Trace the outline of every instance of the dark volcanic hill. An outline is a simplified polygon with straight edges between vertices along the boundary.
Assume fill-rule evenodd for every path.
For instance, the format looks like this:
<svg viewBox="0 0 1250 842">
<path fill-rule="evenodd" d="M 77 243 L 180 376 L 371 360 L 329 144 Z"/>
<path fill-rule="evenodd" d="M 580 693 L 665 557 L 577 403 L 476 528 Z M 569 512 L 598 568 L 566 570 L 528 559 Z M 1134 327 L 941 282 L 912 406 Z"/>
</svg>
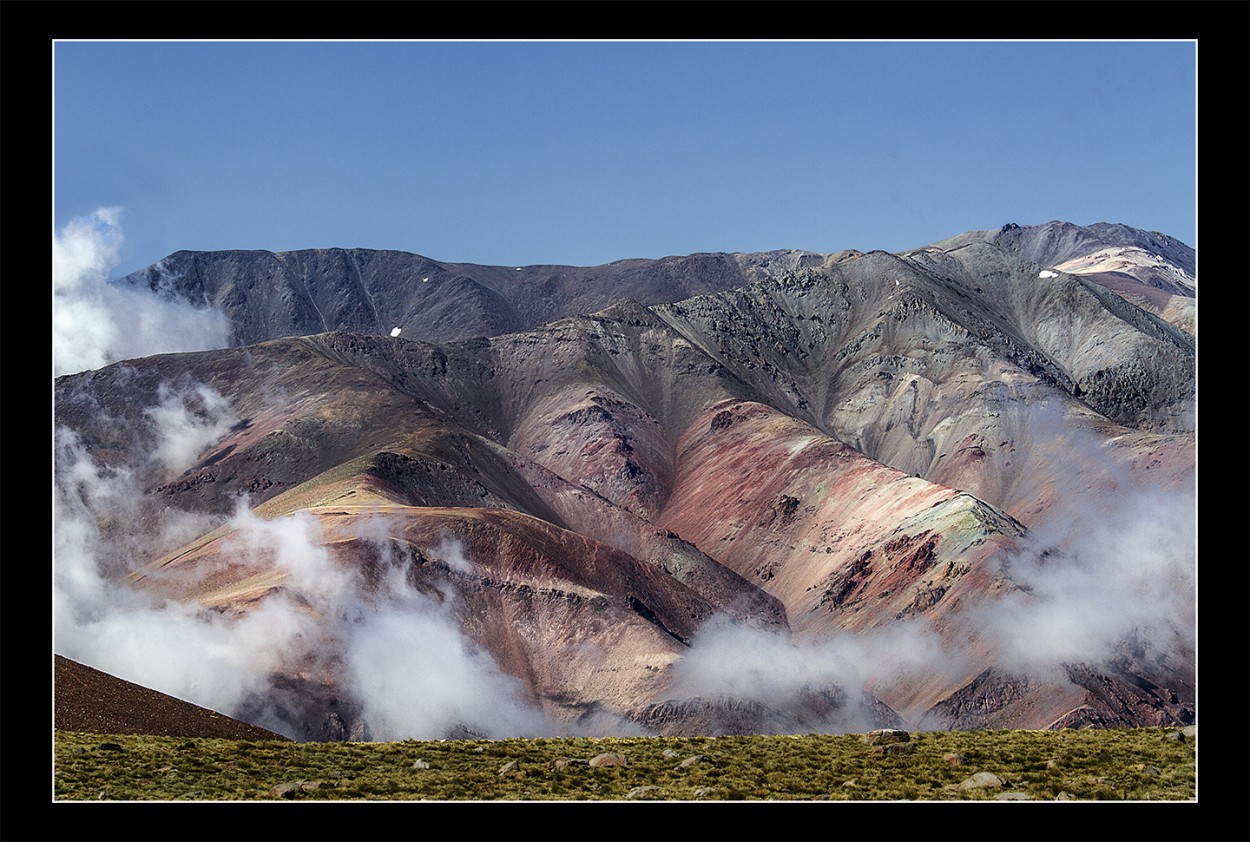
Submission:
<svg viewBox="0 0 1250 842">
<path fill-rule="evenodd" d="M 58 655 L 54 657 L 55 707 L 54 720 L 56 729 L 106 734 L 142 734 L 162 736 L 195 737 L 237 740 L 286 740 L 283 736 L 184 701 L 123 680 Z"/>
<path fill-rule="evenodd" d="M 243 347 L 138 359 L 56 380 L 63 509 L 84 511 L 103 548 L 93 562 L 152 605 L 188 605 L 213 630 L 264 629 L 262 687 L 246 698 L 253 720 L 298 737 L 402 734 L 417 710 L 455 708 L 429 728 L 440 734 L 526 728 L 473 706 L 506 685 L 508 701 L 569 729 L 653 729 L 666 733 L 892 726 L 1030 727 L 1178 722 L 1194 717 L 1191 517 L 1194 459 L 1195 336 L 1055 262 L 1082 251 L 1157 242 L 1106 225 L 1072 232 L 970 235 L 907 253 L 700 255 L 586 268 L 453 266 L 402 253 L 353 251 L 178 253 L 128 281 L 223 307 Z M 1178 501 L 1139 546 L 1141 501 Z M 440 708 L 431 698 L 463 670 L 470 693 Z M 122 507 L 98 489 L 125 481 L 135 492 Z"/>
<path fill-rule="evenodd" d="M 651 260 L 623 260 L 596 267 L 546 266 L 505 267 L 444 263 L 407 252 L 335 248 L 272 253 L 264 251 L 175 252 L 151 267 L 128 276 L 122 281 L 220 309 L 229 316 L 236 344 L 249 344 L 279 337 L 335 331 L 389 335 L 396 326 L 409 338 L 438 342 L 529 329 L 565 316 L 594 312 L 626 297 L 648 304 L 676 301 L 698 294 L 727 290 L 801 267 L 824 264 L 827 257 L 795 250 L 754 254 L 700 254 Z"/>
</svg>

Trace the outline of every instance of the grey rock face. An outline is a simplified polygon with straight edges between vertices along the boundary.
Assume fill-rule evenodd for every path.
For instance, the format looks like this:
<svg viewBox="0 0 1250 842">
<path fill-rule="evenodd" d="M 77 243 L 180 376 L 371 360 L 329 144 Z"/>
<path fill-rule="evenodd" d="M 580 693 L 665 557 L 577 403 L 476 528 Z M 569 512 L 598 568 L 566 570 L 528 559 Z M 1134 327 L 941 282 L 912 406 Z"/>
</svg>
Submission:
<svg viewBox="0 0 1250 842">
<path fill-rule="evenodd" d="M 1193 277 L 1196 271 L 1196 253 L 1193 248 L 1170 236 L 1157 232 L 1146 231 L 1115 223 L 1095 223 L 1088 226 L 1081 226 L 1066 222 L 1052 221 L 1041 225 L 1023 226 L 1010 223 L 997 230 L 969 232 L 932 244 L 939 249 L 950 249 L 972 242 L 989 242 L 1018 257 L 1033 263 L 1049 266 L 1108 247 L 1137 247 L 1166 259 Z"/>
<path fill-rule="evenodd" d="M 1111 225 L 1082 228 L 1062 222 L 998 232 L 975 232 L 897 257 L 881 252 L 825 256 L 801 252 L 701 254 L 655 260 L 627 260 L 596 267 L 498 267 L 440 263 L 418 255 L 393 251 L 326 249 L 274 253 L 259 251 L 178 252 L 122 281 L 220 308 L 232 323 L 235 344 L 245 345 L 281 337 L 336 331 L 387 336 L 398 326 L 404 338 L 441 342 L 527 330 L 556 319 L 593 312 L 628 298 L 640 324 L 657 316 L 767 398 L 791 405 L 801 418 L 830 424 L 829 412 L 853 390 L 868 398 L 861 365 L 910 364 L 892 376 L 920 375 L 932 383 L 940 369 L 917 370 L 917 344 L 980 346 L 1083 401 L 1112 421 L 1150 430 L 1177 430 L 1192 422 L 1194 338 L 1097 285 L 1068 275 L 1039 279 L 1037 268 L 1102 244 L 1145 244 L 1192 268 L 1193 250 L 1162 235 Z M 644 306 L 670 303 L 651 316 Z M 872 437 L 862 441 L 871 456 Z"/>
<path fill-rule="evenodd" d="M 763 277 L 822 262 L 822 255 L 787 251 L 751 254 L 700 254 L 656 260 L 624 260 L 596 267 L 546 266 L 502 267 L 446 263 L 400 251 L 328 248 L 283 252 L 253 251 L 175 252 L 151 267 L 129 275 L 121 281 L 223 310 L 231 321 L 236 344 L 249 344 L 281 337 L 334 331 L 386 335 L 399 326 L 405 338 L 442 341 L 515 332 L 574 314 L 594 312 L 627 297 L 646 304 L 678 300 L 693 295 L 739 287 Z"/>
</svg>

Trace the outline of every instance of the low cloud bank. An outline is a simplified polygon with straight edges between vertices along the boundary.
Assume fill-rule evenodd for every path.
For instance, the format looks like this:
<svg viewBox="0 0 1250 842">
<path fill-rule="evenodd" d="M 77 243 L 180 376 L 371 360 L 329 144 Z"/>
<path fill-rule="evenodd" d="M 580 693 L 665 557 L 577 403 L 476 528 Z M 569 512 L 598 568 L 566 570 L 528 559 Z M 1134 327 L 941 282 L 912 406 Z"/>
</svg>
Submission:
<svg viewBox="0 0 1250 842">
<path fill-rule="evenodd" d="M 1070 662 L 1100 664 L 1130 656 L 1146 663 L 1178 654 L 1191 655 L 1196 646 L 1196 499 L 1194 489 L 1130 488 L 1121 487 L 1084 496 L 1081 508 L 1069 507 L 1053 515 L 1031 533 L 1026 550 L 1006 561 L 1006 573 L 1022 589 L 1006 593 L 998 603 L 974 615 L 974 623 L 999 651 L 1003 667 L 1025 675 L 1045 675 Z"/>
<path fill-rule="evenodd" d="M 923 615 L 863 633 L 838 633 L 822 639 L 794 639 L 788 633 L 744 627 L 722 618 L 705 624 L 674 671 L 670 696 L 675 699 L 710 698 L 755 702 L 783 712 L 798 709 L 805 694 L 834 686 L 846 694 L 846 704 L 822 723 L 830 730 L 858 731 L 871 726 L 872 698 L 906 699 L 912 687 L 974 674 L 991 665 L 1005 673 L 1040 681 L 1065 680 L 1066 665 L 1086 664 L 1096 668 L 1118 663 L 1146 673 L 1196 661 L 1196 504 L 1194 490 L 1120 485 L 1073 496 L 1025 538 L 1021 550 L 1002 561 L 1003 571 L 1016 587 L 952 617 L 954 633 L 938 634 Z"/>
<path fill-rule="evenodd" d="M 367 724 L 372 739 L 443 738 L 454 732 L 492 737 L 551 735 L 555 727 L 524 699 L 519 681 L 499 671 L 493 660 L 462 635 L 452 614 L 453 592 L 436 597 L 417 590 L 407 576 L 407 560 L 380 525 L 365 519 L 358 538 L 375 549 L 381 576 L 365 578 L 361 569 L 344 566 L 328 550 L 317 519 L 304 512 L 266 521 L 241 503 L 224 525 L 230 530 L 217 561 L 283 572 L 281 586 L 244 612 L 224 611 L 160 597 L 162 573 L 145 570 L 148 586 L 133 587 L 127 576 L 157 556 L 221 524 L 208 517 L 155 506 L 136 481 L 142 470 L 96 465 L 72 431 L 60 430 L 57 436 L 56 494 L 54 501 L 54 647 L 56 652 L 126 679 L 298 738 L 317 738 L 320 722 L 308 720 L 307 691 L 332 678 L 337 679 L 347 714 Z M 223 399 L 204 386 L 162 392 L 161 404 L 144 413 L 157 444 L 151 452 L 164 470 L 176 473 L 191 466 L 206 446 L 219 438 L 234 417 Z M 448 540 L 427 552 L 453 569 L 464 565 L 463 548 Z M 192 574 L 202 580 L 218 572 L 201 562 Z M 292 675 L 304 676 L 308 684 L 291 683 Z"/>
<path fill-rule="evenodd" d="M 844 632 L 818 639 L 796 639 L 786 631 L 745 626 L 723 615 L 705 623 L 692 641 L 690 650 L 675 664 L 668 696 L 675 700 L 704 699 L 725 703 L 750 703 L 767 712 L 761 729 L 773 732 L 816 730 L 835 733 L 859 732 L 892 724 L 873 688 L 959 668 L 960 653 L 944 648 L 937 634 L 921 620 L 863 633 Z M 829 704 L 817 704 L 823 697 Z"/>
<path fill-rule="evenodd" d="M 230 325 L 223 312 L 207 307 L 196 307 L 184 300 L 164 297 L 142 287 L 110 283 L 108 274 L 117 267 L 123 236 L 120 208 L 101 208 L 87 216 L 73 219 L 53 238 L 53 376 L 99 368 L 116 361 L 164 353 L 216 349 L 230 346 Z"/>
</svg>

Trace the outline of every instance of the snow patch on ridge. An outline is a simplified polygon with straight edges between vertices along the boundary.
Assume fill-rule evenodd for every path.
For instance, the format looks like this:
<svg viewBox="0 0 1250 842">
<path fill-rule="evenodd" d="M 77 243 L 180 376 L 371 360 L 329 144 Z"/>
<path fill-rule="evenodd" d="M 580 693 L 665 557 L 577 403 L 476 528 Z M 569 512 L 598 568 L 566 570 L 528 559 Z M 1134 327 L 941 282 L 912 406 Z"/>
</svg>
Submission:
<svg viewBox="0 0 1250 842">
<path fill-rule="evenodd" d="M 1132 274 L 1131 270 L 1138 268 L 1148 268 L 1169 273 L 1191 284 L 1196 283 L 1184 270 L 1161 257 L 1135 246 L 1104 248 L 1090 254 L 1070 259 L 1058 265 L 1057 269 L 1075 274 L 1084 274 L 1106 272 L 1124 272 Z"/>
</svg>

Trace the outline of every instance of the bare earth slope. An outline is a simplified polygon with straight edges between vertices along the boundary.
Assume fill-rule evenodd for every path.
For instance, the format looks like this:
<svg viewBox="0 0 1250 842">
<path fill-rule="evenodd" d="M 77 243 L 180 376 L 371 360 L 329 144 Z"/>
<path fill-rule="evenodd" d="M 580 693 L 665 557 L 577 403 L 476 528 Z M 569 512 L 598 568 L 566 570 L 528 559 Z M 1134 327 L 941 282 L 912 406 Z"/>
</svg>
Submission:
<svg viewBox="0 0 1250 842">
<path fill-rule="evenodd" d="M 58 655 L 54 657 L 55 705 L 54 726 L 61 730 L 108 734 L 143 734 L 161 736 L 195 737 L 237 740 L 286 740 L 284 736 L 132 683 Z"/>
</svg>

